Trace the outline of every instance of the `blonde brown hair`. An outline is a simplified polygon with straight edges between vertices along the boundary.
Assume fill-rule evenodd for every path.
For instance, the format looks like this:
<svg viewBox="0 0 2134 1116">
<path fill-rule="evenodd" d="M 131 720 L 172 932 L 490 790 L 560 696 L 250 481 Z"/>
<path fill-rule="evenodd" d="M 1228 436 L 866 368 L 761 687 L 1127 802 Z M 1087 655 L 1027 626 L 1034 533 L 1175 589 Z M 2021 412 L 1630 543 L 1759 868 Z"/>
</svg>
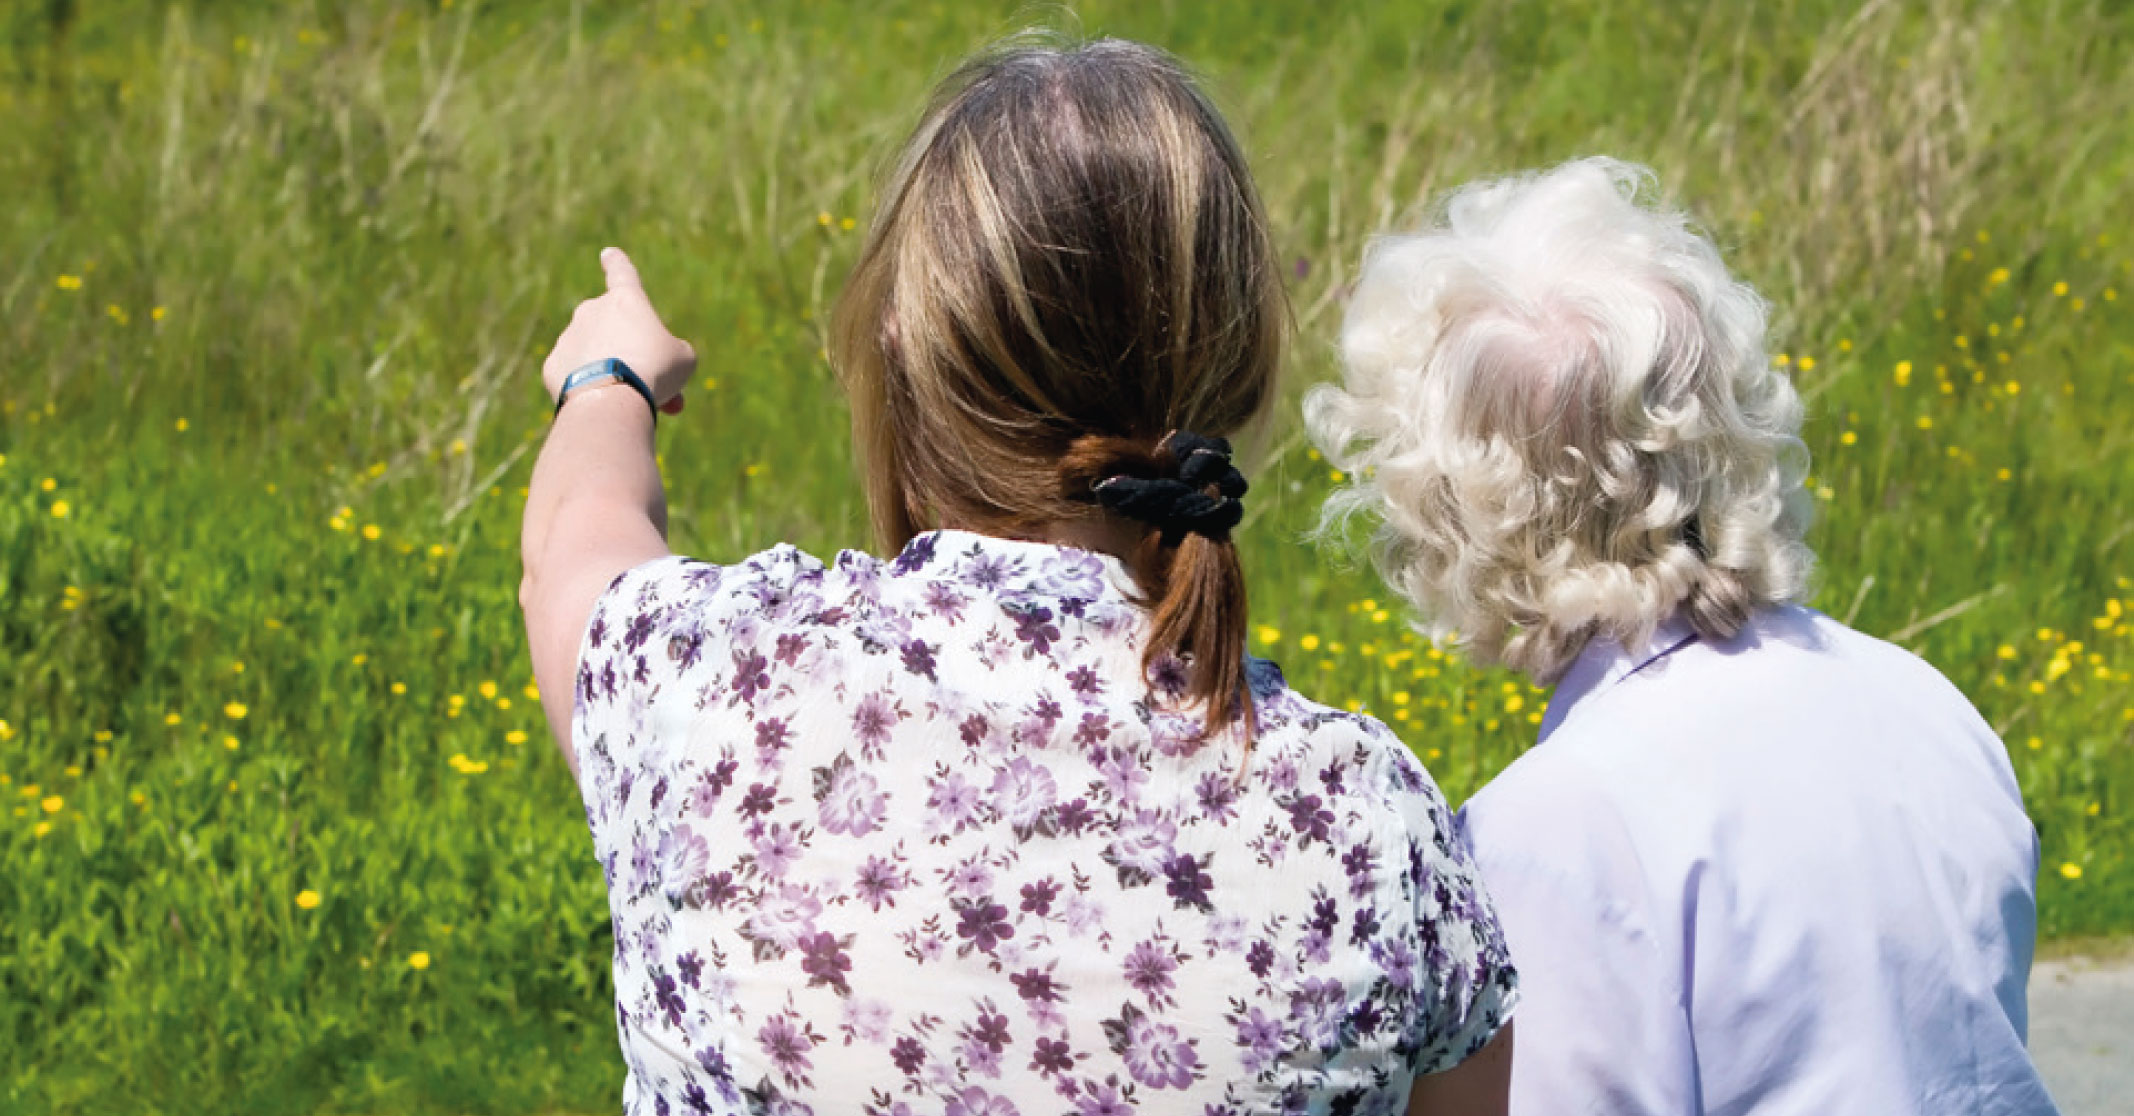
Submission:
<svg viewBox="0 0 2134 1116">
<path fill-rule="evenodd" d="M 1246 427 L 1272 398 L 1288 324 L 1286 303 L 1248 164 L 1220 116 L 1175 59 L 1142 44 L 1101 40 L 1065 47 L 1019 45 L 976 59 L 944 83 L 890 176 L 864 248 L 836 310 L 831 353 L 850 398 L 857 447 L 878 535 L 893 550 L 927 527 L 953 525 L 1012 535 L 1106 515 L 1091 490 L 1104 477 L 1165 475 L 1176 467 L 1163 440 L 1175 430 L 1222 437 Z M 1243 677 L 1246 606 L 1242 569 L 1228 536 L 1165 536 L 1149 527 L 1129 566 L 1154 615 L 1144 665 L 1173 653 L 1191 664 L 1186 696 L 1203 703 L 1210 730 L 1251 715 Z"/>
</svg>

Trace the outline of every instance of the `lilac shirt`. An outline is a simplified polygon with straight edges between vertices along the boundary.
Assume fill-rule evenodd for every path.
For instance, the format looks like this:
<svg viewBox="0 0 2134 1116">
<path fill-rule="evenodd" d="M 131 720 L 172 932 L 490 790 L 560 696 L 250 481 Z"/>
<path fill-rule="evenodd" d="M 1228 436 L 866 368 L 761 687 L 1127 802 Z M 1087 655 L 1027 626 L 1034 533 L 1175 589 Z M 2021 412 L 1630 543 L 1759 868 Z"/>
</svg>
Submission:
<svg viewBox="0 0 2134 1116">
<path fill-rule="evenodd" d="M 1198 712 L 1176 708 L 1177 661 L 1144 675 L 1140 645 L 1148 620 L 1118 562 L 1082 551 L 951 531 L 920 535 L 891 563 L 848 551 L 829 566 L 784 546 L 729 567 L 666 558 L 624 573 L 598 602 L 583 649 L 572 738 L 595 849 L 606 872 L 614 926 L 618 1031 L 628 1069 L 624 1108 L 635 1116 L 742 1112 L 887 1116 L 1124 1116 L 1135 1111 L 1216 1115 L 1397 1111 L 1415 1074 L 1445 1070 L 1489 1041 L 1517 996 L 1501 937 L 1437 788 L 1407 749 L 1378 722 L 1311 703 L 1286 687 L 1271 663 L 1248 661 L 1259 731 L 1248 761 L 1234 732 L 1204 738 Z"/>
<path fill-rule="evenodd" d="M 2037 843 L 2002 743 L 1956 688 L 1916 657 L 1800 607 L 1765 611 L 1736 639 L 1707 643 L 1672 623 L 1635 655 L 1610 644 L 1589 646 L 1555 692 L 1537 746 L 1475 797 L 1461 814 L 1524 979 L 1514 1076 L 1514 1116 L 1701 1113 L 1764 1116 L 2036 1114 L 2055 1111 L 2025 1049 L 2026 981 L 2034 943 Z"/>
</svg>

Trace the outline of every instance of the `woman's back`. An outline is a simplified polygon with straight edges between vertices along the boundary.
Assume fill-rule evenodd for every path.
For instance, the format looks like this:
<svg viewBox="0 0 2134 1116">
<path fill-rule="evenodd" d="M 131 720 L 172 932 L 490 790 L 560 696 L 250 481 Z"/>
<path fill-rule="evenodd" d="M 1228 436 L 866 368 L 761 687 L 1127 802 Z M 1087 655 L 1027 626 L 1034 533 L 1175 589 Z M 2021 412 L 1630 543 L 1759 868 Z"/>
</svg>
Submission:
<svg viewBox="0 0 2134 1116">
<path fill-rule="evenodd" d="M 1065 547 L 945 530 L 918 535 L 893 562 L 847 552 L 828 568 L 787 546 L 728 568 L 666 558 L 625 573 L 596 606 L 581 661 L 572 744 L 615 919 L 618 1010 L 633 1112 L 760 1110 L 984 1113 L 1395 1110 L 1413 1073 L 1447 1069 L 1495 1034 L 1514 994 L 1504 951 L 1437 789 L 1410 754 L 1377 723 L 1304 701 L 1263 661 L 1247 667 L 1257 725 L 1248 759 L 1238 730 L 1206 735 L 1197 708 L 1151 694 L 1184 686 L 1161 657 L 1140 685 L 1148 617 L 1117 560 Z"/>
</svg>

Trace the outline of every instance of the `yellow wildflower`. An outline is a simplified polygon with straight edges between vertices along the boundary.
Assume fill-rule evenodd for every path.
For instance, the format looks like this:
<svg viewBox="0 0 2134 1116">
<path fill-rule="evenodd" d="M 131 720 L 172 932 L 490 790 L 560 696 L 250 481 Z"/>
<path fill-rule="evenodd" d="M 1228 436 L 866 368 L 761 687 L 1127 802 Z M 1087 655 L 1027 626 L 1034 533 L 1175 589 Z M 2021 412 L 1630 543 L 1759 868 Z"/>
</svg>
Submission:
<svg viewBox="0 0 2134 1116">
<path fill-rule="evenodd" d="M 416 951 L 409 954 L 407 961 L 409 967 L 418 971 L 425 970 L 430 967 L 431 959 L 429 954 L 425 951 Z"/>
<path fill-rule="evenodd" d="M 302 910 L 314 910 L 321 904 L 321 896 L 317 891 L 310 889 L 304 889 L 299 892 L 295 898 L 295 905 Z"/>
<path fill-rule="evenodd" d="M 249 713 L 248 707 L 243 703 L 233 701 L 226 704 L 223 708 L 225 716 L 234 720 L 243 720 Z"/>
<path fill-rule="evenodd" d="M 2059 869 L 2061 875 L 2068 880 L 2079 880 L 2083 874 L 2083 870 L 2081 866 L 2072 862 L 2064 862 Z"/>
<path fill-rule="evenodd" d="M 506 733 L 505 739 L 508 744 L 517 745 L 523 744 L 528 738 L 528 734 L 521 730 L 513 730 Z"/>
<path fill-rule="evenodd" d="M 60 274 L 55 281 L 58 289 L 70 291 L 78 290 L 83 286 L 81 277 L 70 274 Z"/>
<path fill-rule="evenodd" d="M 1306 651 L 1315 651 L 1321 644 L 1320 638 L 1314 634 L 1305 634 L 1299 641 L 1299 646 Z"/>
<path fill-rule="evenodd" d="M 42 810 L 48 814 L 57 814 L 65 807 L 64 798 L 58 795 L 51 795 L 43 798 L 40 803 Z"/>
<path fill-rule="evenodd" d="M 54 502 L 50 507 L 50 515 L 57 519 L 65 519 L 71 514 L 71 506 L 68 501 L 62 499 Z"/>
</svg>

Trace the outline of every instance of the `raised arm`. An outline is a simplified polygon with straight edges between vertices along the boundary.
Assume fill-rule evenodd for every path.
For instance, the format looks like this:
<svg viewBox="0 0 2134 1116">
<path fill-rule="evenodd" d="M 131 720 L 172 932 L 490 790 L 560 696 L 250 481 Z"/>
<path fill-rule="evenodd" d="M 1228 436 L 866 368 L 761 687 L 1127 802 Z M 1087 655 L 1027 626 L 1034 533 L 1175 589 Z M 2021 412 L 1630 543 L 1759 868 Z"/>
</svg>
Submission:
<svg viewBox="0 0 2134 1116">
<path fill-rule="evenodd" d="M 522 526 L 523 573 L 520 594 L 536 681 L 553 736 L 575 773 L 570 725 L 580 642 L 595 602 L 616 575 L 667 553 L 664 491 L 654 455 L 652 408 L 624 382 L 611 379 L 575 387 L 557 415 L 532 475 Z M 543 376 L 552 400 L 572 370 L 610 357 L 620 359 L 644 380 L 665 414 L 681 412 L 681 392 L 695 366 L 694 349 L 667 331 L 648 299 L 634 266 L 621 250 L 610 248 L 600 254 L 608 291 L 580 304 L 544 363 Z"/>
</svg>

